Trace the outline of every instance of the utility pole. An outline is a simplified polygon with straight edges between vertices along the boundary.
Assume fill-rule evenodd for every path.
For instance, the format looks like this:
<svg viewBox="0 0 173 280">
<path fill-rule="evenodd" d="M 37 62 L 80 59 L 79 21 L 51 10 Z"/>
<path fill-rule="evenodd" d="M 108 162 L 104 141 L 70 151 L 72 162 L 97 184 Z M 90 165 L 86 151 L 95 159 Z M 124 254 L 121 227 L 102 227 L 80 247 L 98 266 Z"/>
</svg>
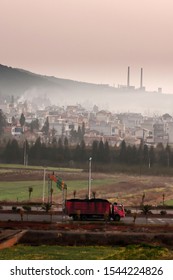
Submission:
<svg viewBox="0 0 173 280">
<path fill-rule="evenodd" d="M 44 205 L 45 195 L 45 183 L 46 173 L 46 169 L 44 166 L 43 180 L 43 190 L 42 201 Z"/>
<path fill-rule="evenodd" d="M 28 161 L 26 147 L 26 140 L 25 138 L 24 145 L 24 166 L 27 166 L 27 161 Z"/>
<path fill-rule="evenodd" d="M 90 199 L 91 195 L 91 179 L 92 181 L 91 176 L 91 167 L 92 157 L 90 157 L 89 160 L 89 171 L 88 184 L 88 199 Z"/>
</svg>

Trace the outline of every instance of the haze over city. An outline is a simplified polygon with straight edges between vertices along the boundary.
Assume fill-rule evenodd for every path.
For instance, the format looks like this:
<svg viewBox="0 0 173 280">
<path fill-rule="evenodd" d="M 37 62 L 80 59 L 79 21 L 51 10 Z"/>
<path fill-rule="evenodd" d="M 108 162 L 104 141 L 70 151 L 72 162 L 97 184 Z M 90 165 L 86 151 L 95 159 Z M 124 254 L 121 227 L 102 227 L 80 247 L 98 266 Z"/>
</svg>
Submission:
<svg viewBox="0 0 173 280">
<path fill-rule="evenodd" d="M 173 4 L 171 0 L 145 0 L 140 1 L 136 0 L 127 1 L 123 0 L 90 0 L 86 1 L 76 0 L 48 0 L 29 0 L 17 0 L 13 1 L 1 0 L 0 3 L 1 14 L 0 23 L 1 45 L 1 59 L 0 63 L 4 65 L 25 69 L 36 73 L 81 81 L 114 85 L 116 87 L 120 84 L 126 84 L 127 67 L 131 66 L 131 85 L 138 87 L 140 84 L 140 70 L 142 66 L 144 70 L 144 76 L 143 83 L 147 90 L 152 91 L 162 87 L 164 93 L 173 93 L 173 84 L 172 80 L 173 70 L 173 41 L 171 32 L 173 25 L 172 12 Z"/>
</svg>

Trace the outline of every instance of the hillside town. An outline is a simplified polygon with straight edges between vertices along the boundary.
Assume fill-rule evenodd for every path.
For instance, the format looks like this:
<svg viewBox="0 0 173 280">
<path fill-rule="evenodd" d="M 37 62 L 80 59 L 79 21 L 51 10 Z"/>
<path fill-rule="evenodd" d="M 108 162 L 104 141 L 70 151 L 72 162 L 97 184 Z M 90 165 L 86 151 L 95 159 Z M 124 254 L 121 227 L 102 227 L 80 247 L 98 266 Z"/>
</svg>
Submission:
<svg viewBox="0 0 173 280">
<path fill-rule="evenodd" d="M 101 110 L 95 104 L 91 110 L 86 109 L 79 104 L 75 105 L 70 105 L 63 107 L 48 104 L 48 105 L 32 103 L 33 102 L 14 100 L 13 95 L 10 102 L 5 102 L 0 104 L 0 108 L 6 119 L 6 125 L 4 128 L 3 138 L 1 134 L 1 144 L 6 143 L 9 139 L 14 138 L 20 143 L 25 139 L 27 139 L 28 143 L 34 143 L 39 136 L 42 143 L 51 143 L 53 139 L 66 138 L 68 139 L 70 145 L 76 145 L 79 138 L 75 137 L 75 132 L 82 133 L 84 141 L 86 146 L 91 146 L 94 140 L 106 142 L 107 141 L 111 147 L 118 147 L 124 139 L 127 145 L 140 145 L 141 141 L 149 146 L 157 146 L 158 143 L 162 143 L 164 146 L 173 144 L 173 118 L 170 114 L 166 113 L 163 115 L 153 114 L 153 116 L 145 116 L 140 113 L 126 112 L 115 113 L 105 110 Z M 47 132 L 45 133 L 46 123 L 47 125 Z"/>
</svg>

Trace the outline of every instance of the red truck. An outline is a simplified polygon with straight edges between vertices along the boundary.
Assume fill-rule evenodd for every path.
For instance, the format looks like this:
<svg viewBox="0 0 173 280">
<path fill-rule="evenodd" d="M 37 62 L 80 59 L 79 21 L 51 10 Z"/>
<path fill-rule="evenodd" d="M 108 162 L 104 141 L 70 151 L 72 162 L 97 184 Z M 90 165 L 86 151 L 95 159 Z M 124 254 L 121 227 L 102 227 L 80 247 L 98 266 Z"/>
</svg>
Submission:
<svg viewBox="0 0 173 280">
<path fill-rule="evenodd" d="M 124 208 L 122 204 L 112 203 L 105 199 L 70 199 L 65 201 L 65 211 L 67 215 L 71 217 L 75 220 L 82 220 L 93 219 L 93 218 L 97 219 L 99 218 L 111 220 L 112 219 L 115 221 L 119 221 L 121 218 L 125 216 L 125 213 Z"/>
</svg>

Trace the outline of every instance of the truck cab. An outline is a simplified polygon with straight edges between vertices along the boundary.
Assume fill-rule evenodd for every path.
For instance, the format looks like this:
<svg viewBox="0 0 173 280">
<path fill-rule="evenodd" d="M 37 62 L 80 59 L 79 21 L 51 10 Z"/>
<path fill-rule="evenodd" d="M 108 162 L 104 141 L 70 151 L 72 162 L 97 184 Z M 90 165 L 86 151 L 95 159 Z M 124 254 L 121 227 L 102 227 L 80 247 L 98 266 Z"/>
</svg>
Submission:
<svg viewBox="0 0 173 280">
<path fill-rule="evenodd" d="M 114 221 L 118 221 L 122 218 L 126 216 L 125 215 L 124 206 L 122 204 L 118 204 L 115 202 L 113 203 L 112 204 L 112 217 Z"/>
</svg>

